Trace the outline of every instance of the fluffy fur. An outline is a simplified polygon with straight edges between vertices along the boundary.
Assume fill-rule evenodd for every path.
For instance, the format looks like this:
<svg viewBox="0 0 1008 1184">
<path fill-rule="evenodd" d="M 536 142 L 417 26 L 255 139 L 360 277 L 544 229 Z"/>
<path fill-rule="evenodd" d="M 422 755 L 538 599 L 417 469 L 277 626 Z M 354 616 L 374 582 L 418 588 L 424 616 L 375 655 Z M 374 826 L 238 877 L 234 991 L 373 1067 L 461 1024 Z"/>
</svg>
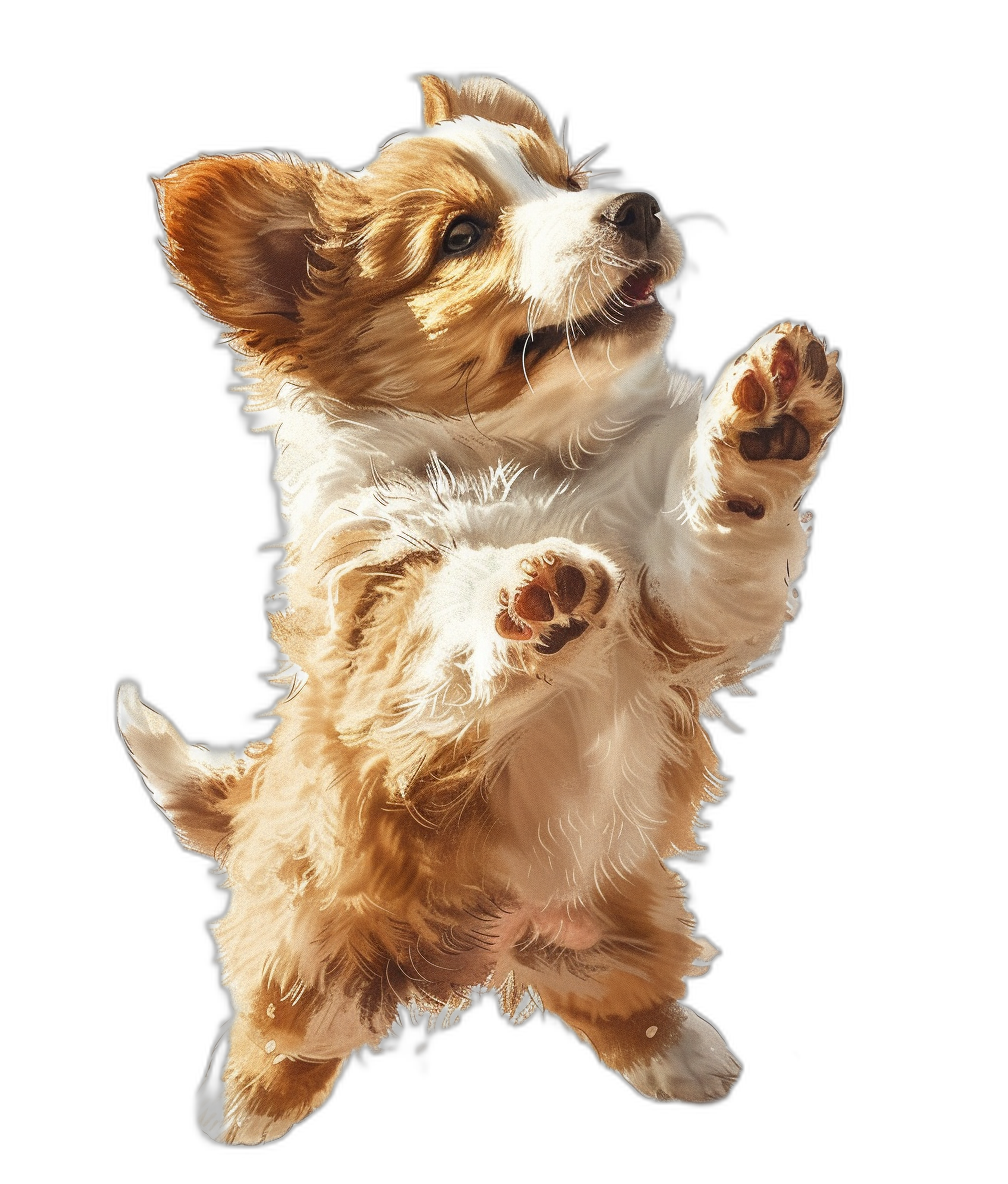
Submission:
<svg viewBox="0 0 1008 1184">
<path fill-rule="evenodd" d="M 678 1002 L 713 950 L 694 936 L 680 881 L 661 860 L 698 847 L 693 829 L 700 806 L 718 796 L 717 762 L 700 720 L 701 705 L 771 648 L 795 607 L 807 536 L 797 507 L 840 411 L 841 381 L 833 355 L 803 326 L 779 325 L 743 353 L 702 402 L 700 385 L 666 369 L 661 350 L 671 322 L 653 294 L 681 265 L 681 244 L 649 194 L 614 194 L 588 184 L 531 100 L 498 80 L 472 79 L 459 87 L 423 78 L 426 132 L 396 139 L 360 174 L 267 155 L 197 158 L 157 183 L 171 269 L 204 309 L 224 324 L 254 377 L 249 404 L 275 429 L 287 536 L 284 610 L 271 616 L 288 686 L 271 739 L 229 756 L 190 746 L 126 684 L 120 689 L 119 726 L 144 779 L 185 845 L 225 867 L 232 904 L 214 930 L 234 1008 L 220 1089 L 208 1083 L 203 1126 L 217 1138 L 249 1144 L 277 1137 L 325 1100 L 346 1057 L 386 1036 L 401 1006 L 433 1012 L 465 1006 L 473 987 L 495 987 L 508 1014 L 541 1003 L 593 1044 L 602 1060 L 648 1096 L 702 1101 L 726 1094 L 740 1067 L 714 1028 Z"/>
</svg>

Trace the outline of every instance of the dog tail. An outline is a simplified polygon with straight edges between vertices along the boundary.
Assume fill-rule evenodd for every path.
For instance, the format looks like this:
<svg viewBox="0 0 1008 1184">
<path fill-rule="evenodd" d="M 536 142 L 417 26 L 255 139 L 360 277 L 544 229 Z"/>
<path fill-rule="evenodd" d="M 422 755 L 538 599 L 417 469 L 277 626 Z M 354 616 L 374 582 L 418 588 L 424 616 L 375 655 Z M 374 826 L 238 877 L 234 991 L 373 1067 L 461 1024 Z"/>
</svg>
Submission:
<svg viewBox="0 0 1008 1184">
<path fill-rule="evenodd" d="M 141 701 L 137 685 L 127 682 L 120 685 L 117 698 L 117 718 L 119 728 L 130 754 L 155 802 L 172 823 L 182 844 L 192 850 L 216 859 L 223 866 L 228 847 L 231 823 L 236 806 L 247 796 L 247 782 L 253 761 L 230 753 L 212 753 L 205 748 L 188 744 L 168 721 Z"/>
</svg>

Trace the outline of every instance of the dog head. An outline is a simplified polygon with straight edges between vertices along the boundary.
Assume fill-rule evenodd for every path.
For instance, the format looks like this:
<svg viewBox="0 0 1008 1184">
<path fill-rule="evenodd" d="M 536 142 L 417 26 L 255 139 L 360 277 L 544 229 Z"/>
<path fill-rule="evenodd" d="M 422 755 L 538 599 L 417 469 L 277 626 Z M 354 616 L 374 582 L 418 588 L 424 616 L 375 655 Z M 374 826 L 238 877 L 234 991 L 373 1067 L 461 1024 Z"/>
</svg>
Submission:
<svg viewBox="0 0 1008 1184">
<path fill-rule="evenodd" d="M 529 98 L 497 79 L 471 79 L 457 89 L 435 76 L 422 78 L 426 133 L 396 138 L 366 170 L 352 174 L 281 155 L 206 156 L 181 166 L 156 183 L 171 267 L 204 310 L 230 328 L 232 344 L 312 391 L 319 400 L 358 407 L 379 405 L 450 416 L 493 414 L 530 398 L 563 417 L 573 390 L 598 387 L 663 342 L 671 321 L 655 298 L 654 287 L 671 279 L 681 263 L 681 243 L 649 193 L 616 193 L 588 187 L 588 173 L 572 165 L 542 113 Z"/>
</svg>

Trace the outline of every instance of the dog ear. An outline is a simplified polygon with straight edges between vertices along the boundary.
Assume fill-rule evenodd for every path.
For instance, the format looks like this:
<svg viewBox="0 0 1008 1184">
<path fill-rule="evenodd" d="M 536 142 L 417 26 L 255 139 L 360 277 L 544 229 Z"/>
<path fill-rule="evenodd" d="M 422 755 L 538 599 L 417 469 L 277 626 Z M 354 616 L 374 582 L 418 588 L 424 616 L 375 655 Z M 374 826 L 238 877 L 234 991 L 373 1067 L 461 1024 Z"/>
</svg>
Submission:
<svg viewBox="0 0 1008 1184">
<path fill-rule="evenodd" d="M 430 74 L 419 78 L 424 98 L 424 121 L 428 126 L 467 115 L 475 116 L 506 125 L 516 125 L 528 128 L 548 143 L 554 140 L 554 135 L 546 118 L 532 99 L 502 80 L 489 77 L 478 77 L 465 80 L 458 91 L 444 80 Z"/>
<path fill-rule="evenodd" d="M 230 340 L 245 352 L 262 354 L 274 360 L 291 360 L 299 337 L 300 305 L 313 287 L 313 272 L 332 269 L 333 263 L 318 252 L 329 236 L 319 210 L 326 200 L 325 189 L 350 179 L 323 165 L 307 164 L 293 158 L 245 155 L 200 157 L 155 180 L 161 218 L 167 232 L 166 253 L 171 269 L 207 313 L 233 330 Z"/>
</svg>

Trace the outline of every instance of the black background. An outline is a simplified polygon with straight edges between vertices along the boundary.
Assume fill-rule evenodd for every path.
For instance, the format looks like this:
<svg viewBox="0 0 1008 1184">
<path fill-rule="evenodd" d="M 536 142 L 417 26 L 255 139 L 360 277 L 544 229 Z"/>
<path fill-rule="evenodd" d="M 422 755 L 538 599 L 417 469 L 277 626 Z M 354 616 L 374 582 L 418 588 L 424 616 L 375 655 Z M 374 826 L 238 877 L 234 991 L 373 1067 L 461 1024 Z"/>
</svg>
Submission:
<svg viewBox="0 0 1008 1184">
<path fill-rule="evenodd" d="M 205 923 L 225 906 L 205 862 L 182 851 L 144 791 L 114 732 L 114 684 L 127 676 L 190 739 L 231 745 L 267 731 L 272 692 L 260 677 L 275 665 L 262 610 L 275 554 L 261 551 L 278 533 L 268 438 L 249 436 L 231 384 L 231 355 L 162 268 L 150 177 L 200 152 L 271 147 L 360 167 L 388 135 L 419 123 L 419 92 L 408 76 L 421 70 L 500 73 L 537 98 L 557 127 L 567 116 L 573 156 L 610 144 L 597 168 L 621 167 L 623 188 L 649 188 L 669 215 L 708 213 L 722 220 L 683 222 L 690 269 L 663 297 L 679 318 L 668 351 L 675 364 L 707 377 L 784 316 L 807 321 L 841 351 L 849 398 L 845 418 L 806 504 L 816 514 L 813 550 L 801 588 L 804 608 L 772 670 L 751 680 L 757 697 L 724 701 L 743 736 L 712 726 L 732 794 L 708 815 L 711 856 L 685 869 L 700 930 L 725 950 L 709 976 L 692 984 L 688 1001 L 720 1027 L 747 1069 L 730 1101 L 704 1110 L 641 1101 L 551 1018 L 511 1030 L 486 1003 L 418 1055 L 414 1035 L 392 1053 L 352 1063 L 327 1107 L 279 1144 L 255 1152 L 271 1165 L 363 1137 L 408 1164 L 412 1146 L 515 1148 L 532 1131 L 542 1142 L 536 1161 L 546 1170 L 602 1143 L 620 1157 L 653 1152 L 693 1167 L 731 1150 L 796 1166 L 809 1136 L 833 1148 L 856 1136 L 883 1101 L 871 1072 L 858 994 L 873 962 L 874 901 L 860 886 L 874 790 L 863 666 L 877 647 L 872 553 L 879 536 L 872 318 L 892 301 L 883 272 L 866 279 L 877 244 L 866 224 L 881 130 L 850 104 L 841 51 L 824 39 L 798 51 L 791 33 L 689 63 L 597 65 L 584 58 L 432 54 L 405 65 L 372 62 L 355 77 L 334 62 L 322 83 L 315 59 L 307 87 L 297 83 L 299 50 L 272 72 L 268 46 L 219 66 L 186 57 L 108 93 L 102 142 L 82 160 L 71 183 L 90 191 L 81 315 L 98 317 L 111 366 L 96 380 L 91 346 L 75 350 L 83 372 L 103 385 L 105 411 L 84 465 L 103 498 L 102 527 L 88 543 L 95 566 L 94 707 L 101 721 L 86 748 L 91 767 L 107 771 L 82 805 L 82 823 L 94 827 L 81 903 L 89 985 L 109 1043 L 113 1083 L 76 1089 L 76 1104 L 114 1157 L 117 1130 L 195 1165 L 232 1154 L 206 1142 L 194 1126 L 194 1094 L 226 1008 Z"/>
</svg>

